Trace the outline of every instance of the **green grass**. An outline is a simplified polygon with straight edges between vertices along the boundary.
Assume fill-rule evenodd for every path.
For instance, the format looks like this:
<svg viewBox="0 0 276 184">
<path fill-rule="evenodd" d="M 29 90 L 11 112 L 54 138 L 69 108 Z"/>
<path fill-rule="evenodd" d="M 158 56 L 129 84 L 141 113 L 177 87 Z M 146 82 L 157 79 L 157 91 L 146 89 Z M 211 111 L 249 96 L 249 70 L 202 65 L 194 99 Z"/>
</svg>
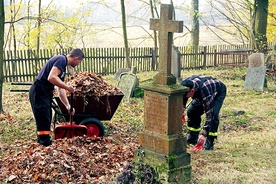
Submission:
<svg viewBox="0 0 276 184">
<path fill-rule="evenodd" d="M 245 184 L 249 183 L 258 184 L 260 183 L 269 184 L 275 183 L 276 174 L 276 156 L 275 152 L 276 148 L 276 86 L 275 79 L 268 77 L 268 87 L 261 92 L 258 91 L 244 90 L 244 77 L 246 73 L 246 68 L 225 68 L 222 67 L 215 69 L 182 71 L 183 78 L 193 74 L 202 74 L 215 77 L 223 81 L 228 86 L 227 96 L 221 110 L 221 122 L 219 128 L 219 134 L 214 151 L 206 152 L 204 151 L 197 154 L 191 154 L 192 176 L 191 183 L 208 184 Z M 30 106 L 27 93 L 12 93 L 8 90 L 15 87 L 5 82 L 3 94 L 3 107 L 6 113 L 0 115 L 0 143 L 2 147 L 28 140 L 35 140 L 35 125 Z M 141 131 L 143 126 L 143 112 L 144 110 L 142 98 L 133 98 L 128 102 L 122 102 L 111 121 L 104 122 L 107 133 L 109 136 L 108 127 L 113 126 L 120 126 L 122 136 L 134 135 Z M 137 74 L 140 81 L 151 79 L 157 72 L 142 72 Z M 103 76 L 107 82 L 116 86 L 118 82 L 113 80 L 114 76 Z M 0 155 L 10 154 L 3 149 Z M 243 114 L 237 115 L 237 111 L 244 111 Z"/>
</svg>

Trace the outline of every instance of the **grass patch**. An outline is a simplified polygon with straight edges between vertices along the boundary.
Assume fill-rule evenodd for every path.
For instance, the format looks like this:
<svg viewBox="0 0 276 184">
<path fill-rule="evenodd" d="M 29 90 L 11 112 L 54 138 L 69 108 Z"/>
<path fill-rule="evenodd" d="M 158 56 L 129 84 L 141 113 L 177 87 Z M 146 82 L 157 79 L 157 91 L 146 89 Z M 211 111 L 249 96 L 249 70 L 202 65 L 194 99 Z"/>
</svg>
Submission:
<svg viewBox="0 0 276 184">
<path fill-rule="evenodd" d="M 226 85 L 228 89 L 226 98 L 220 114 L 221 118 L 218 139 L 215 145 L 215 150 L 210 152 L 201 152 L 198 154 L 191 154 L 191 163 L 193 172 L 191 183 L 208 184 L 231 184 L 264 183 L 269 184 L 275 183 L 276 173 L 275 165 L 276 165 L 275 143 L 276 127 L 276 115 L 275 111 L 276 107 L 275 101 L 276 97 L 276 84 L 272 77 L 267 77 L 268 87 L 261 91 L 244 91 L 244 77 L 246 73 L 246 68 L 225 68 L 221 67 L 216 69 L 182 71 L 182 78 L 195 74 L 201 74 L 215 77 L 223 81 Z M 4 148 L 17 142 L 31 140 L 35 141 L 36 137 L 35 130 L 35 124 L 28 99 L 28 93 L 12 93 L 8 90 L 15 87 L 5 82 L 3 93 L 3 106 L 5 113 L 0 115 L 0 143 L 2 146 L 0 157 L 10 153 L 6 152 Z M 120 130 L 122 136 L 135 135 L 143 129 L 143 123 L 144 103 L 142 98 L 133 98 L 128 102 L 122 102 L 119 106 L 112 120 L 104 122 L 107 136 L 112 134 L 109 130 L 110 127 Z M 157 72 L 142 72 L 137 74 L 139 81 L 144 81 L 152 78 Z M 113 75 L 103 77 L 109 84 L 117 85 Z M 159 116 L 157 111 L 156 116 Z M 203 115 L 203 122 L 205 118 Z"/>
</svg>

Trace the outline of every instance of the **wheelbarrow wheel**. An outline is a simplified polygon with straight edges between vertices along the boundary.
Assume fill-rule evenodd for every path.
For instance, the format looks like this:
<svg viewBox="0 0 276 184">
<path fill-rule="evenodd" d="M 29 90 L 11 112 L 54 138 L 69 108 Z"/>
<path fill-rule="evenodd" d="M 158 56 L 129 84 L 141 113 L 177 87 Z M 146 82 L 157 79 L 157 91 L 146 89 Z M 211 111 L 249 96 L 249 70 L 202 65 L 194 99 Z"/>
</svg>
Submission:
<svg viewBox="0 0 276 184">
<path fill-rule="evenodd" d="M 85 125 L 87 128 L 87 137 L 100 137 L 104 136 L 104 127 L 102 123 L 97 119 L 93 118 L 86 118 L 88 119 L 84 119 L 80 124 L 81 125 Z"/>
</svg>

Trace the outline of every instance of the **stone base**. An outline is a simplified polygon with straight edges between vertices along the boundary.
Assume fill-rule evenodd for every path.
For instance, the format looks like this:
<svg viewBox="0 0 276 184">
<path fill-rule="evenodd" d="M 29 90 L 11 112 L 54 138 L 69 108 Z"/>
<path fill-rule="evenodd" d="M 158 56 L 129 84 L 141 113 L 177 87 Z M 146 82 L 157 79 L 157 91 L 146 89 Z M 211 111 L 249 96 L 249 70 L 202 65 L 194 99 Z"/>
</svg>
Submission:
<svg viewBox="0 0 276 184">
<path fill-rule="evenodd" d="M 176 84 L 176 77 L 174 75 L 170 74 L 166 75 L 168 74 L 157 73 L 153 78 L 153 81 L 158 84 L 167 85 Z"/>
<path fill-rule="evenodd" d="M 179 154 L 185 152 L 186 152 L 186 139 L 183 135 L 182 133 L 178 134 L 170 135 L 163 135 L 157 134 L 153 132 L 144 130 L 143 132 L 139 133 L 139 143 L 141 143 L 144 149 L 148 150 L 149 151 L 157 152 L 157 153 L 166 155 L 175 154 Z"/>
<path fill-rule="evenodd" d="M 146 150 L 142 150 L 144 155 L 140 155 L 141 149 L 137 149 L 135 156 L 133 163 L 136 168 L 138 164 L 142 164 L 144 165 L 148 164 L 152 169 L 153 167 L 154 181 L 153 183 L 164 184 L 183 184 L 188 183 L 191 179 L 190 153 L 184 153 L 177 155 L 174 154 L 169 156 L 163 155 L 150 151 Z"/>
</svg>

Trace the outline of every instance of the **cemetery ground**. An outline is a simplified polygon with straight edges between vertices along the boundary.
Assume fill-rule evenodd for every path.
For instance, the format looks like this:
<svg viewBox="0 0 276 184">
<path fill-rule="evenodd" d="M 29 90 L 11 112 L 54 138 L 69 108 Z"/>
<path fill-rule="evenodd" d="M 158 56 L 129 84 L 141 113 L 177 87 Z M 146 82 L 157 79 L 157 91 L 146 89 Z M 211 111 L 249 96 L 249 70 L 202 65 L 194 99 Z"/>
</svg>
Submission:
<svg viewBox="0 0 276 184">
<path fill-rule="evenodd" d="M 125 166 L 131 163 L 135 151 L 138 147 L 137 133 L 143 129 L 143 98 L 131 98 L 129 102 L 122 101 L 111 121 L 104 122 L 106 132 L 104 137 L 92 139 L 81 138 L 54 140 L 52 145 L 46 148 L 36 143 L 35 125 L 28 99 L 28 93 L 12 93 L 8 90 L 15 87 L 5 82 L 3 93 L 3 106 L 5 113 L 0 115 L 0 183 L 116 183 L 117 176 L 121 174 Z M 202 70 L 191 70 L 182 72 L 183 78 L 193 74 L 202 74 L 215 77 L 223 81 L 228 86 L 228 93 L 220 113 L 221 119 L 218 140 L 215 145 L 215 151 L 203 151 L 197 154 L 191 153 L 192 178 L 190 183 L 221 183 L 225 184 L 256 183 L 270 184 L 275 183 L 276 174 L 276 135 L 276 73 L 267 73 L 267 87 L 262 91 L 245 91 L 243 87 L 246 68 L 221 68 Z M 140 83 L 147 79 L 151 79 L 155 72 L 143 72 L 137 74 Z M 107 82 L 116 86 L 117 82 L 113 80 L 114 76 L 103 76 Z M 139 176 L 135 180 L 138 182 Z M 185 127 L 182 132 L 185 133 Z"/>
</svg>

